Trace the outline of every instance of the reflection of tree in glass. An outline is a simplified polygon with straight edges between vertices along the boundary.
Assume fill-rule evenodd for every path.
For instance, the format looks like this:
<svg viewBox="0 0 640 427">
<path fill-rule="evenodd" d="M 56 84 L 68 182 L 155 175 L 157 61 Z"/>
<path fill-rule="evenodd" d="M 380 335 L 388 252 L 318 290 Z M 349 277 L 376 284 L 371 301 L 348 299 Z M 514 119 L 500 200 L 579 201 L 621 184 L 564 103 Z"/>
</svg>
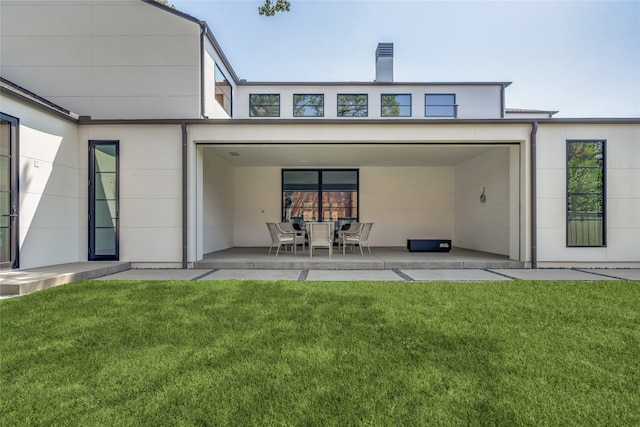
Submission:
<svg viewBox="0 0 640 427">
<path fill-rule="evenodd" d="M 597 141 L 595 142 L 573 142 L 569 143 L 568 152 L 568 174 L 569 212 L 576 213 L 602 213 L 604 208 L 603 191 L 604 182 L 603 177 L 603 146 L 602 142 Z"/>
<path fill-rule="evenodd" d="M 320 94 L 316 94 L 314 95 L 294 95 L 294 116 L 301 117 L 324 117 L 324 95 Z"/>
<path fill-rule="evenodd" d="M 338 95 L 337 115 L 344 117 L 366 117 L 368 113 L 368 98 L 366 94 L 360 95 Z"/>
<path fill-rule="evenodd" d="M 400 116 L 401 109 L 400 108 L 400 102 L 397 96 L 393 95 L 382 95 L 382 102 L 381 115 L 384 117 L 395 117 Z"/>
<path fill-rule="evenodd" d="M 252 94 L 250 97 L 250 116 L 255 117 L 278 117 L 280 113 L 280 99 L 278 94 Z"/>
</svg>

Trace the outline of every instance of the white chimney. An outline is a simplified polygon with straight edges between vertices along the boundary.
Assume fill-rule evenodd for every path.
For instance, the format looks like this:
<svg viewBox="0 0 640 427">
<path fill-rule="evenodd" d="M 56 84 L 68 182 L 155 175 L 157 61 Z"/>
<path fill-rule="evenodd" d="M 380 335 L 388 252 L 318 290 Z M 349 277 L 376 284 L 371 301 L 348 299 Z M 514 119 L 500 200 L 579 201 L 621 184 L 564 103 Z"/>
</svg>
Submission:
<svg viewBox="0 0 640 427">
<path fill-rule="evenodd" d="M 376 82 L 393 82 L 393 43 L 379 43 L 376 50 Z"/>
</svg>

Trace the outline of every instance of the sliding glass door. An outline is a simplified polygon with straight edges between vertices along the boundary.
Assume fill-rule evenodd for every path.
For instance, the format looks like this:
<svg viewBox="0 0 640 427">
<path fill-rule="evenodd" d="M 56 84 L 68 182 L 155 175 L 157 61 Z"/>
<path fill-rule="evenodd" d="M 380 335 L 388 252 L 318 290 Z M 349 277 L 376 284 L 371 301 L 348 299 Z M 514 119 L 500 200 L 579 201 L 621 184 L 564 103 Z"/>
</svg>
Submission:
<svg viewBox="0 0 640 427">
<path fill-rule="evenodd" d="M 89 170 L 89 260 L 119 260 L 119 141 L 90 141 Z"/>
</svg>

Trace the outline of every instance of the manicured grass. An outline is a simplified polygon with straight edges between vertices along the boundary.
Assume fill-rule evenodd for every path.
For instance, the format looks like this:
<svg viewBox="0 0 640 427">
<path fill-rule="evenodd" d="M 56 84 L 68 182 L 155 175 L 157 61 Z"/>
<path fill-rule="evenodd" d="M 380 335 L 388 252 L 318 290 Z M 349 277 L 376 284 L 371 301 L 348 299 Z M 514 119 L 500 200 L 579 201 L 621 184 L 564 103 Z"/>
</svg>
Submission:
<svg viewBox="0 0 640 427">
<path fill-rule="evenodd" d="M 71 284 L 0 302 L 1 352 L 0 376 L 1 425 L 156 426 L 225 425 L 249 426 L 462 425 L 570 425 L 609 426 L 640 425 L 640 282 L 528 282 L 442 283 L 193 281 L 177 282 L 94 281 Z"/>
</svg>

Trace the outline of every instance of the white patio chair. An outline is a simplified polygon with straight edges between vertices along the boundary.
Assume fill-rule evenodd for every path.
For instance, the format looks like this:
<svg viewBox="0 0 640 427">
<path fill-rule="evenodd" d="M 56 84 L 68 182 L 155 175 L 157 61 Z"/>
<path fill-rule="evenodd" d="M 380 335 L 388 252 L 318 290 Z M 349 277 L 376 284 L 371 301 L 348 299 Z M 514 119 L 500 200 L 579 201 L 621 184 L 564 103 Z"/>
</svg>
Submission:
<svg viewBox="0 0 640 427">
<path fill-rule="evenodd" d="M 368 239 L 373 223 L 363 223 L 357 232 L 352 234 L 348 233 L 343 234 L 343 256 L 345 253 L 346 245 L 352 245 L 352 252 L 353 250 L 353 246 L 358 245 L 360 249 L 361 255 L 363 255 L 362 246 L 366 245 L 370 255 L 371 253 L 370 248 L 368 243 Z"/>
<path fill-rule="evenodd" d="M 342 229 L 338 231 L 338 249 L 339 251 L 343 240 L 343 235 L 346 234 L 354 234 L 358 233 L 359 230 L 362 225 L 361 223 L 356 221 L 349 224 L 349 228 L 345 230 L 342 230 Z"/>
<path fill-rule="evenodd" d="M 296 237 L 296 245 L 302 245 L 303 250 L 305 249 L 306 239 L 306 230 L 298 230 L 294 229 L 293 224 L 289 222 L 281 222 L 277 224 L 280 228 L 280 229 L 287 233 L 295 233 Z"/>
<path fill-rule="evenodd" d="M 270 255 L 272 248 L 277 246 L 276 256 L 278 255 L 280 247 L 289 245 L 293 247 L 294 253 L 296 255 L 296 237 L 295 233 L 285 232 L 278 227 L 278 224 L 274 223 L 266 223 L 272 240 L 269 250 Z"/>
<path fill-rule="evenodd" d="M 334 232 L 333 228 L 334 224 L 330 222 L 311 222 L 307 224 L 307 229 L 309 240 L 309 247 L 310 257 L 312 257 L 313 251 L 314 248 L 325 247 L 329 249 L 329 257 L 331 257 L 333 248 L 333 236 Z"/>
</svg>

